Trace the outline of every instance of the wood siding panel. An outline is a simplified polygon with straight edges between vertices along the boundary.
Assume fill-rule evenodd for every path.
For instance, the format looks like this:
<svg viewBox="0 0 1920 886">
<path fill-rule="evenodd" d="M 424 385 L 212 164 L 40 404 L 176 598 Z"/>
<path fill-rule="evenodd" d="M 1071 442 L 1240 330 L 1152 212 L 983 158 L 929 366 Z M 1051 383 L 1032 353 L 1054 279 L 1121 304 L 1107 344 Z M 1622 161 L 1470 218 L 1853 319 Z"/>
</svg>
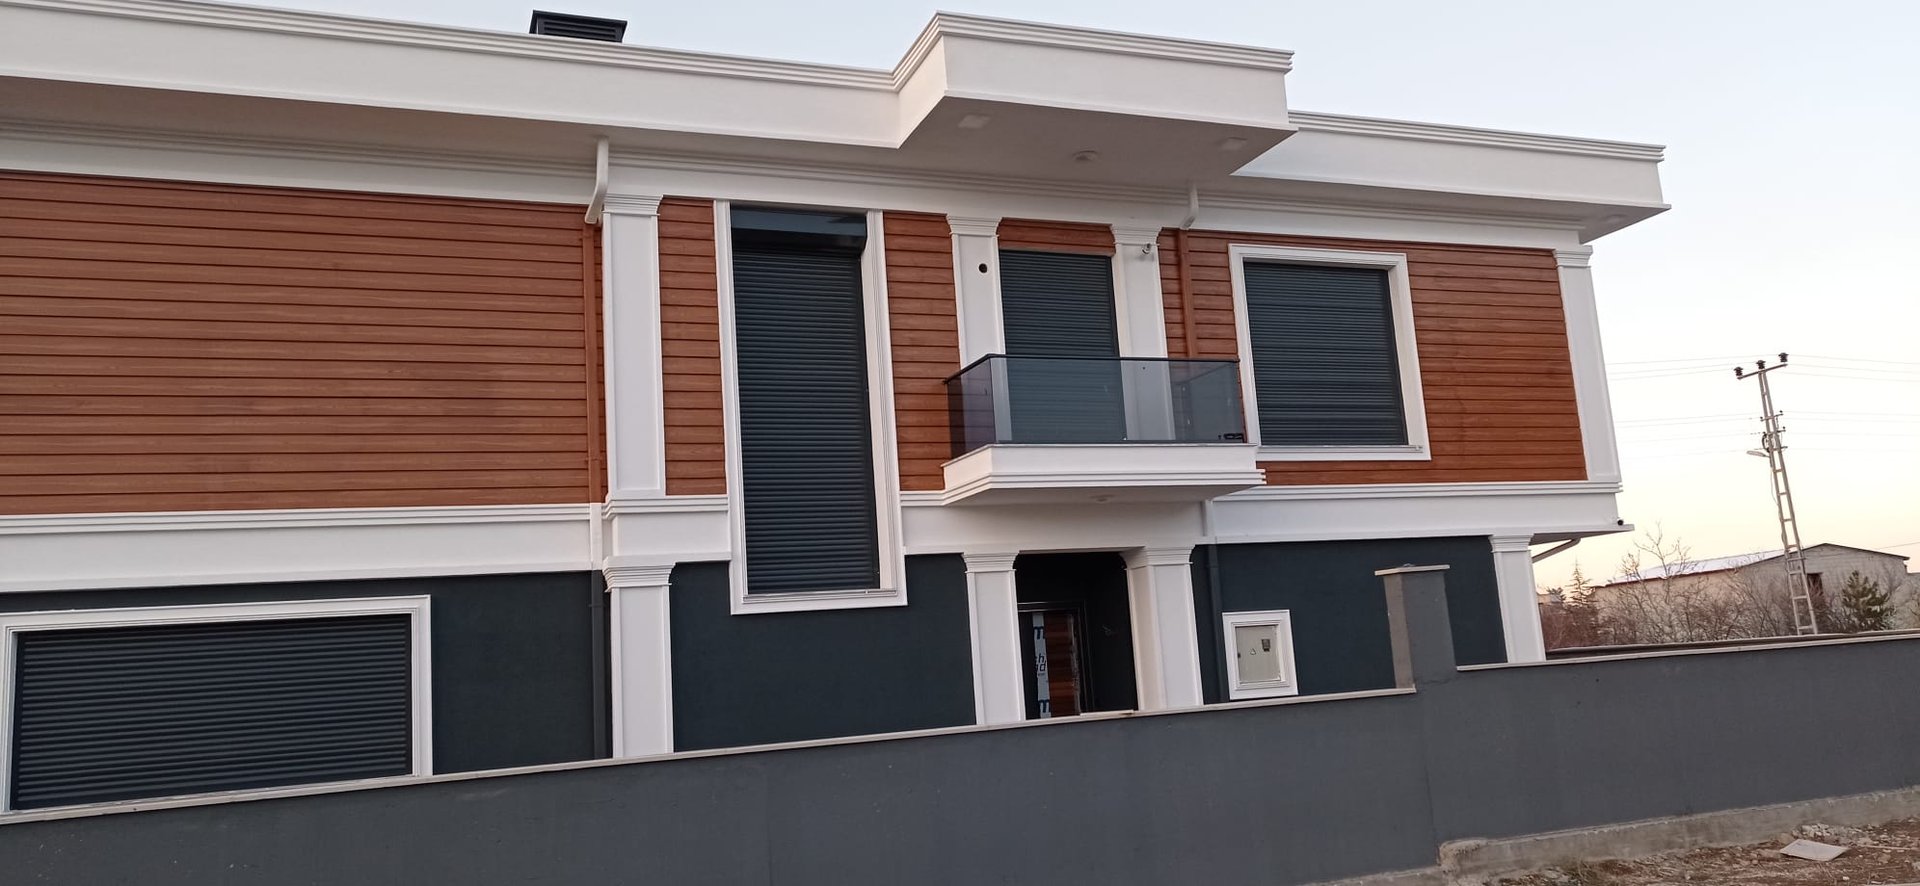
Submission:
<svg viewBox="0 0 1920 886">
<path fill-rule="evenodd" d="M 997 229 L 999 245 L 1002 249 L 1113 255 L 1115 247 L 1112 229 L 1104 225 L 1019 219 L 1004 219 Z"/>
<path fill-rule="evenodd" d="M 958 323 L 953 251 L 948 222 L 942 215 L 888 212 L 884 217 L 889 316 L 901 490 L 908 491 L 936 491 L 944 488 L 943 463 L 951 457 L 952 441 L 944 380 L 959 368 Z"/>
<path fill-rule="evenodd" d="M 714 204 L 711 200 L 669 197 L 659 207 L 660 229 L 663 372 L 663 397 L 665 424 L 666 491 L 670 495 L 722 494 L 726 491 Z"/>
<path fill-rule="evenodd" d="M 598 294 L 598 236 L 571 206 L 0 172 L 0 514 L 132 511 L 572 503 L 600 498 L 604 427 L 597 388 L 597 326 L 588 312 Z"/>
<path fill-rule="evenodd" d="M 1556 262 L 1551 250 L 1295 237 L 1193 230 L 1186 235 L 1185 274 L 1175 235 L 1161 237 L 1161 266 L 1170 355 L 1237 359 L 1238 347 L 1232 303 L 1228 246 L 1237 243 L 1406 253 L 1432 458 L 1424 462 L 1270 462 L 1261 464 L 1271 485 L 1362 483 L 1476 482 L 1585 480 L 1584 458 Z"/>
</svg>

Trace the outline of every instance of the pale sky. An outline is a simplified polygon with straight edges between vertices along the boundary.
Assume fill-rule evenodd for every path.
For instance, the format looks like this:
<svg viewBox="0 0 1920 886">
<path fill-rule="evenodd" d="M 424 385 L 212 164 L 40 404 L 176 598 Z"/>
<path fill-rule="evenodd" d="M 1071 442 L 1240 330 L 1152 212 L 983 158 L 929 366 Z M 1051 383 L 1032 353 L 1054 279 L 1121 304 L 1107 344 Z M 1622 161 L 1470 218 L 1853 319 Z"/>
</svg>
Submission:
<svg viewBox="0 0 1920 886">
<path fill-rule="evenodd" d="M 1643 2 L 1260 0 L 1170 3 L 1160 0 L 944 0 L 941 7 L 908 0 L 667 3 L 626 0 L 280 0 L 272 5 L 524 32 L 531 7 L 627 19 L 629 44 L 890 68 L 936 9 L 1287 48 L 1297 53 L 1287 89 L 1294 108 L 1667 144 L 1662 174 L 1670 212 L 1597 242 L 1594 263 L 1626 480 L 1621 516 L 1644 529 L 1659 524 L 1703 558 L 1779 547 L 1765 460 L 1743 454 L 1757 444 L 1758 392 L 1729 368 L 1785 350 L 1796 364 L 1773 376 L 1778 404 L 1787 414 L 1789 461 L 1805 545 L 1834 542 L 1920 557 L 1920 276 L 1910 264 L 1920 253 L 1920 75 L 1912 65 L 1920 2 Z M 1590 540 L 1537 566 L 1542 583 L 1561 582 L 1576 561 L 1591 578 L 1615 573 L 1626 536 Z"/>
</svg>

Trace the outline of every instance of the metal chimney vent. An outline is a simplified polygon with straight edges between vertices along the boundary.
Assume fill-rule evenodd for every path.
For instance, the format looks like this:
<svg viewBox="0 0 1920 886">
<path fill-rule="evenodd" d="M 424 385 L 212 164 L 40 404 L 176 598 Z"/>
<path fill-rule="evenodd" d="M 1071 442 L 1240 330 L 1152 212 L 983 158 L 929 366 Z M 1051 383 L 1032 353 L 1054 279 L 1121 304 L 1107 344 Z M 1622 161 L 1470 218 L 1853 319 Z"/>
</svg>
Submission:
<svg viewBox="0 0 1920 886">
<path fill-rule="evenodd" d="M 553 36 L 618 43 L 622 41 L 627 21 L 535 10 L 532 14 L 529 29 L 530 34 Z"/>
</svg>

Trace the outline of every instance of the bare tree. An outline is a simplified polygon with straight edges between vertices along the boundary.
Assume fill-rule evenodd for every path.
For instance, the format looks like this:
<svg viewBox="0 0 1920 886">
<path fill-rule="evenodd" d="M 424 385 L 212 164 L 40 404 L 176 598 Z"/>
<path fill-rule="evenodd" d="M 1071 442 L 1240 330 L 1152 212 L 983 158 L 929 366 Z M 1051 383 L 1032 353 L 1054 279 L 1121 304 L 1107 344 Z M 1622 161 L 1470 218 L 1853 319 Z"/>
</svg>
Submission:
<svg viewBox="0 0 1920 886">
<path fill-rule="evenodd" d="M 1602 588 L 1596 598 L 1606 632 L 1614 643 L 1672 644 L 1737 638 L 1754 635 L 1745 632 L 1753 618 L 1740 598 L 1719 585 L 1723 576 L 1698 574 L 1689 548 L 1677 537 L 1669 538 L 1658 524 L 1634 541 L 1633 547 L 1621 560 L 1622 581 Z"/>
</svg>

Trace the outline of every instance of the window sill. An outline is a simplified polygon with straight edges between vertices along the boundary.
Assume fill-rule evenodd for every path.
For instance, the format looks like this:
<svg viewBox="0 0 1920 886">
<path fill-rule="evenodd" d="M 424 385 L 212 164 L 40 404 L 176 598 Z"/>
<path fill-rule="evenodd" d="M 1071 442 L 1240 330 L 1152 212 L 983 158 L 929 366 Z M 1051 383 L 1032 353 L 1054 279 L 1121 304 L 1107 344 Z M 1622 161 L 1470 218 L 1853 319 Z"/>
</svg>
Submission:
<svg viewBox="0 0 1920 886">
<path fill-rule="evenodd" d="M 906 595 L 901 589 L 872 589 L 848 591 L 820 591 L 752 594 L 748 593 L 736 594 L 731 609 L 733 615 L 871 608 L 908 605 Z"/>
<path fill-rule="evenodd" d="M 1280 683 L 1270 683 L 1266 684 L 1249 684 L 1230 688 L 1229 695 L 1231 701 L 1251 700 L 1297 696 L 1299 692 L 1297 685 Z"/>
<path fill-rule="evenodd" d="M 1399 445 L 1395 446 L 1295 446 L 1275 447 L 1261 446 L 1256 453 L 1256 461 L 1431 461 L 1431 451 L 1426 445 Z"/>
</svg>

